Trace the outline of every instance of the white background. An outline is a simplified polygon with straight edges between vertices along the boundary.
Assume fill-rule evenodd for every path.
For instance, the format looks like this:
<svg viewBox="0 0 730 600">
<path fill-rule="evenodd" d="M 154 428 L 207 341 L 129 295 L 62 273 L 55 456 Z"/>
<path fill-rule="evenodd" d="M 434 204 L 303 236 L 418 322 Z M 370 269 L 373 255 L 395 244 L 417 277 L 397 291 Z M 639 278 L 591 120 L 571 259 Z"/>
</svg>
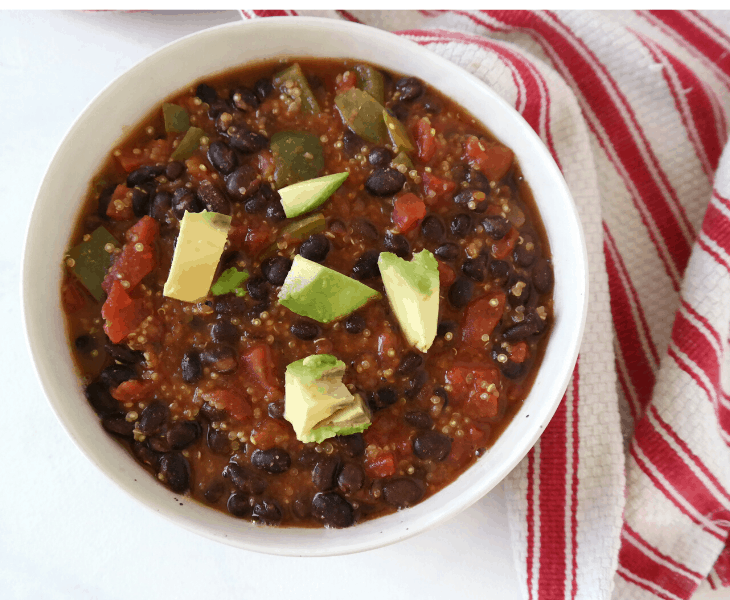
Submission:
<svg viewBox="0 0 730 600">
<path fill-rule="evenodd" d="M 352 556 L 321 559 L 271 557 L 230 548 L 181 530 L 127 497 L 90 464 L 70 440 L 54 416 L 33 374 L 22 328 L 19 293 L 21 254 L 29 216 L 43 173 L 65 132 L 90 100 L 113 79 L 154 50 L 187 34 L 240 18 L 235 11 L 159 13 L 79 12 L 1 12 L 0 17 L 0 132 L 0 312 L 3 321 L 0 340 L 0 364 L 2 431 L 0 438 L 0 596 L 3 600 L 61 598 L 221 598 L 281 600 L 297 595 L 302 598 L 367 600 L 398 598 L 519 598 L 501 485 L 469 510 L 434 530 L 386 548 Z M 693 600 L 730 599 L 730 592 L 702 589 Z M 63 190 L 58 190 L 58 202 L 66 201 Z"/>
</svg>

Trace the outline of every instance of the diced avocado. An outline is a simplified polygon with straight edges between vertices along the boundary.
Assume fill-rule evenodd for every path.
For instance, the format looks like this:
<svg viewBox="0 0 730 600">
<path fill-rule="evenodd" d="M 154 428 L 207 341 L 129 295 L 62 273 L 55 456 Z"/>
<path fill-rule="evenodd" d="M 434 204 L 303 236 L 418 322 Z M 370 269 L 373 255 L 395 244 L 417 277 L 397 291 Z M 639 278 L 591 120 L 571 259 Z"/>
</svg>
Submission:
<svg viewBox="0 0 730 600">
<path fill-rule="evenodd" d="M 228 215 L 204 211 L 200 213 L 185 212 L 180 228 L 169 274 L 163 290 L 163 295 L 186 302 L 197 302 L 207 296 L 219 261 L 225 245 L 232 218 Z"/>
<path fill-rule="evenodd" d="M 196 127 L 190 127 L 185 135 L 171 155 L 172 160 L 186 160 L 196 151 L 200 144 L 200 139 L 204 136 L 205 132 L 201 129 Z"/>
<path fill-rule="evenodd" d="M 388 138 L 388 133 L 383 117 L 384 106 L 367 93 L 357 88 L 353 88 L 335 97 L 335 103 L 345 124 L 355 133 L 364 139 L 373 143 L 384 143 Z"/>
<path fill-rule="evenodd" d="M 291 423 L 298 439 L 303 442 L 319 442 L 339 434 L 345 435 L 365 429 L 370 423 L 370 415 L 366 405 L 360 396 L 353 396 L 342 381 L 346 365 L 331 354 L 312 355 L 288 365 L 285 374 L 285 419 Z"/>
<path fill-rule="evenodd" d="M 274 182 L 277 189 L 299 182 L 315 178 L 324 166 L 324 158 L 322 146 L 318 137 L 310 133 L 297 131 L 283 131 L 273 135 L 271 139 L 271 148 L 275 163 Z"/>
<path fill-rule="evenodd" d="M 281 200 L 286 216 L 290 218 L 299 216 L 316 208 L 325 202 L 342 184 L 347 178 L 350 173 L 344 172 L 316 178 L 290 185 L 279 190 Z"/>
<path fill-rule="evenodd" d="M 91 234 L 89 239 L 78 244 L 69 251 L 68 257 L 73 260 L 72 272 L 96 300 L 100 301 L 105 293 L 101 285 L 112 262 L 112 251 L 121 246 L 114 236 L 104 227 L 100 226 Z"/>
<path fill-rule="evenodd" d="M 396 167 L 401 164 L 406 166 L 408 171 L 415 169 L 413 163 L 406 153 L 402 151 L 396 155 L 390 163 L 392 167 Z"/>
<path fill-rule="evenodd" d="M 234 293 L 238 296 L 245 296 L 246 290 L 242 287 L 249 277 L 249 272 L 246 270 L 239 271 L 235 266 L 223 271 L 215 283 L 211 286 L 210 291 L 214 296 L 230 293 Z"/>
<path fill-rule="evenodd" d="M 301 112 L 305 114 L 316 114 L 320 112 L 320 108 L 317 101 L 299 64 L 295 63 L 283 71 L 275 75 L 272 80 L 272 85 L 287 97 L 287 104 L 292 108 L 298 104 L 301 106 Z"/>
<path fill-rule="evenodd" d="M 190 126 L 190 120 L 188 112 L 182 107 L 178 105 L 170 103 L 163 103 L 162 109 L 165 127 L 165 131 L 168 133 L 180 133 L 188 130 Z"/>
<path fill-rule="evenodd" d="M 361 64 L 354 67 L 357 77 L 357 87 L 371 96 L 380 104 L 384 104 L 385 99 L 383 75 L 378 70 L 371 66 L 366 64 Z"/>
<path fill-rule="evenodd" d="M 349 314 L 369 301 L 370 299 L 380 297 L 379 293 L 363 284 L 340 273 L 297 255 L 279 293 L 279 303 L 300 315 L 311 318 L 323 323 L 328 323 L 338 318 Z"/>
<path fill-rule="evenodd" d="M 259 258 L 260 262 L 274 255 L 279 250 L 278 246 L 279 240 L 284 239 L 294 241 L 301 241 L 313 234 L 323 231 L 326 227 L 326 221 L 324 217 L 321 213 L 317 213 L 299 220 L 284 227 L 279 233 L 277 243 L 276 241 L 260 254 Z"/>
<path fill-rule="evenodd" d="M 413 151 L 415 148 L 405 127 L 388 109 L 383 111 L 383 116 L 391 142 L 397 154 Z"/>
<path fill-rule="evenodd" d="M 425 249 L 413 256 L 413 259 L 409 262 L 391 253 L 384 252 L 380 254 L 378 262 L 386 294 L 396 317 L 408 342 L 422 352 L 427 352 L 434 340 L 437 330 L 439 307 L 439 280 L 438 263 L 431 252 Z"/>
</svg>

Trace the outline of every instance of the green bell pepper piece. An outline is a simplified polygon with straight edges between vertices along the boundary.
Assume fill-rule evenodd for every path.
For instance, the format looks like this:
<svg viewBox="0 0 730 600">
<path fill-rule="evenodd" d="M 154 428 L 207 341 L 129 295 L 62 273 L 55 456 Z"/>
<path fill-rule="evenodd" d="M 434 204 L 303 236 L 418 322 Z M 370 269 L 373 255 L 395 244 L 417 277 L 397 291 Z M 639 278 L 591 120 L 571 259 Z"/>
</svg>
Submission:
<svg viewBox="0 0 730 600">
<path fill-rule="evenodd" d="M 285 237 L 292 241 L 302 241 L 311 235 L 323 231 L 326 227 L 326 221 L 324 216 L 320 213 L 315 213 L 295 222 L 289 224 L 283 228 L 279 233 L 279 239 L 268 247 L 258 258 L 262 261 L 274 255 L 278 250 L 278 241 Z"/>
<path fill-rule="evenodd" d="M 415 168 L 411 160 L 406 153 L 401 151 L 392 159 L 391 164 L 392 167 L 396 167 L 401 164 L 406 165 L 408 171 L 409 171 Z"/>
<path fill-rule="evenodd" d="M 190 127 L 185 135 L 171 156 L 172 160 L 186 160 L 197 150 L 200 144 L 200 139 L 206 134 L 202 129 L 195 127 Z"/>
<path fill-rule="evenodd" d="M 291 131 L 285 131 L 274 134 L 271 139 L 271 148 L 275 161 L 274 182 L 277 189 L 305 180 L 311 179 L 317 176 L 324 166 L 323 148 L 318 137 L 307 132 Z"/>
<path fill-rule="evenodd" d="M 366 64 L 362 64 L 354 67 L 357 77 L 357 87 L 368 94 L 381 104 L 384 104 L 385 100 L 384 82 L 382 74 L 378 70 L 371 66 Z"/>
<path fill-rule="evenodd" d="M 231 267 L 223 272 L 211 287 L 211 293 L 216 296 L 234 292 L 239 297 L 246 295 L 246 290 L 242 286 L 250 276 L 249 272 L 246 270 L 239 271 L 236 267 Z"/>
<path fill-rule="evenodd" d="M 190 120 L 188 112 L 182 107 L 178 105 L 169 103 L 164 103 L 162 107 L 165 127 L 165 131 L 168 133 L 179 133 L 187 131 L 190 127 Z"/>
<path fill-rule="evenodd" d="M 338 108 L 344 122 L 352 131 L 367 141 L 374 143 L 384 143 L 388 137 L 388 131 L 383 118 L 384 107 L 369 94 L 357 88 L 353 88 L 335 97 L 335 103 Z"/>
<path fill-rule="evenodd" d="M 291 104 L 301 100 L 301 111 L 305 114 L 317 114 L 321 111 L 318 103 L 301 68 L 298 63 L 295 63 L 283 71 L 275 75 L 272 79 L 273 86 L 287 97 L 287 104 Z M 288 80 L 294 83 L 292 85 L 287 85 Z M 295 90 L 300 90 L 301 94 L 296 94 Z"/>
<path fill-rule="evenodd" d="M 91 235 L 89 240 L 81 242 L 69 251 L 68 257 L 74 260 L 71 271 L 97 301 L 101 300 L 104 294 L 102 283 L 112 262 L 112 253 L 107 251 L 107 247 L 117 249 L 120 245 L 116 238 L 104 227 L 100 225 Z"/>
<path fill-rule="evenodd" d="M 385 123 L 393 146 L 397 154 L 403 152 L 408 152 L 416 150 L 405 127 L 388 109 L 383 111 L 383 118 Z"/>
</svg>

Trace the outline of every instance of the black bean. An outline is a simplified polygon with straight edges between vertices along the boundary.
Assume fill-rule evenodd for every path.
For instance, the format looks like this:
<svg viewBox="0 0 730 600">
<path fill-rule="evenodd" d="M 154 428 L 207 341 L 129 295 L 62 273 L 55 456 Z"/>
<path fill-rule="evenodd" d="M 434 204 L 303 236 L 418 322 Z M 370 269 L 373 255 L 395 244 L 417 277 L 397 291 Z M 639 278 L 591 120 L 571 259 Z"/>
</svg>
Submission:
<svg viewBox="0 0 730 600">
<path fill-rule="evenodd" d="M 209 426 L 206 438 L 206 442 L 209 449 L 214 453 L 220 455 L 229 455 L 231 451 L 230 441 L 227 432 Z"/>
<path fill-rule="evenodd" d="M 471 230 L 471 218 L 469 214 L 461 213 L 453 217 L 450 224 L 450 230 L 452 234 L 459 239 L 464 238 L 468 235 Z"/>
<path fill-rule="evenodd" d="M 359 219 L 353 223 L 353 232 L 368 240 L 375 241 L 379 239 L 380 235 L 377 228 L 369 221 L 365 219 Z"/>
<path fill-rule="evenodd" d="M 169 416 L 169 409 L 166 405 L 159 401 L 154 401 L 147 406 L 142 410 L 138 424 L 138 428 L 141 433 L 146 436 L 152 436 L 158 432 Z"/>
<path fill-rule="evenodd" d="M 406 181 L 406 177 L 396 169 L 388 168 L 376 168 L 370 175 L 365 183 L 366 189 L 372 194 L 378 196 L 390 196 L 395 194 L 402 189 Z"/>
<path fill-rule="evenodd" d="M 263 300 L 268 298 L 270 285 L 266 279 L 261 277 L 250 278 L 246 283 L 246 290 L 253 300 Z"/>
<path fill-rule="evenodd" d="M 516 264 L 522 267 L 528 267 L 532 265 L 537 255 L 537 249 L 532 237 L 528 234 L 522 234 L 522 241 L 516 245 L 514 252 L 514 260 Z"/>
<path fill-rule="evenodd" d="M 355 464 L 351 463 L 347 463 L 342 468 L 337 478 L 337 485 L 342 492 L 346 494 L 350 494 L 355 493 L 362 488 L 364 481 L 364 473 L 362 468 Z"/>
<path fill-rule="evenodd" d="M 197 195 L 199 199 L 208 211 L 223 214 L 230 214 L 231 210 L 231 205 L 229 201 L 219 189 L 207 180 L 203 180 L 200 184 L 197 190 Z"/>
<path fill-rule="evenodd" d="M 285 409 L 285 404 L 284 400 L 277 400 L 270 402 L 267 406 L 267 413 L 269 417 L 280 420 L 284 419 Z"/>
<path fill-rule="evenodd" d="M 263 102 L 274 90 L 271 80 L 267 78 L 259 78 L 254 85 L 254 91 L 256 95 L 260 102 Z"/>
<path fill-rule="evenodd" d="M 154 180 L 158 176 L 164 173 L 165 169 L 165 166 L 142 166 L 127 175 L 126 184 L 128 188 L 132 188 Z"/>
<path fill-rule="evenodd" d="M 214 479 L 208 484 L 203 493 L 203 496 L 206 501 L 211 504 L 214 504 L 218 502 L 225 492 L 226 488 L 225 484 L 222 480 L 218 479 Z"/>
<path fill-rule="evenodd" d="M 113 357 L 117 361 L 126 364 L 135 364 L 143 361 L 144 355 L 142 351 L 138 351 L 132 350 L 127 346 L 123 344 L 112 344 L 110 341 L 105 344 L 105 351 Z"/>
<path fill-rule="evenodd" d="M 167 431 L 166 438 L 169 445 L 172 450 L 181 450 L 187 447 L 196 441 L 200 435 L 201 429 L 200 425 L 195 421 L 176 421 L 169 426 Z"/>
<path fill-rule="evenodd" d="M 187 490 L 189 486 L 190 468 L 188 461 L 181 455 L 177 453 L 166 453 L 161 457 L 159 465 L 159 474 L 163 476 L 165 482 L 175 493 L 181 493 Z"/>
<path fill-rule="evenodd" d="M 352 458 L 355 458 L 363 455 L 365 450 L 366 445 L 362 433 L 355 433 L 345 436 L 338 436 L 334 438 L 342 452 L 346 455 Z"/>
<path fill-rule="evenodd" d="M 361 148 L 366 145 L 365 141 L 359 136 L 349 129 L 347 129 L 344 134 L 343 139 L 343 147 L 347 156 L 352 157 L 360 152 Z"/>
<path fill-rule="evenodd" d="M 97 216 L 104 220 L 108 220 L 107 214 L 108 206 L 111 201 L 112 196 L 117 186 L 116 184 L 111 184 L 102 190 L 97 200 Z"/>
<path fill-rule="evenodd" d="M 184 354 L 181 364 L 181 368 L 183 380 L 187 383 L 195 383 L 204 375 L 199 353 L 193 349 Z"/>
<path fill-rule="evenodd" d="M 481 172 L 471 168 L 466 175 L 466 179 L 471 189 L 484 192 L 488 196 L 491 192 L 491 187 L 489 179 Z"/>
<path fill-rule="evenodd" d="M 434 390 L 434 395 L 438 396 L 442 398 L 444 402 L 443 407 L 444 409 L 449 403 L 449 398 L 448 394 L 444 388 L 443 387 L 439 387 L 435 389 Z"/>
<path fill-rule="evenodd" d="M 211 370 L 220 374 L 230 374 L 235 372 L 238 368 L 237 352 L 231 346 L 220 344 L 216 344 L 215 346 L 209 347 L 200 353 L 201 362 L 210 366 Z"/>
<path fill-rule="evenodd" d="M 228 138 L 228 142 L 231 147 L 240 152 L 247 154 L 254 153 L 266 148 L 269 144 L 269 140 L 264 135 L 251 131 L 237 130 L 233 132 L 229 132 Z"/>
<path fill-rule="evenodd" d="M 296 498 L 292 504 L 291 509 L 292 514 L 297 518 L 301 520 L 305 519 L 309 517 L 311 513 L 311 497 L 305 494 L 300 497 Z"/>
<path fill-rule="evenodd" d="M 233 344 L 238 341 L 240 335 L 237 327 L 227 320 L 219 320 L 214 323 L 211 328 L 210 334 L 212 342 Z"/>
<path fill-rule="evenodd" d="M 186 168 L 184 163 L 180 161 L 172 161 L 166 166 L 165 173 L 166 178 L 170 181 L 174 181 L 178 179 L 185 172 Z"/>
<path fill-rule="evenodd" d="M 292 260 L 286 257 L 277 256 L 267 259 L 261 266 L 262 272 L 266 278 L 272 285 L 279 286 L 283 284 L 292 266 Z"/>
<path fill-rule="evenodd" d="M 351 314 L 345 321 L 344 325 L 347 332 L 351 334 L 357 334 L 362 332 L 365 328 L 367 324 L 365 320 L 362 316 L 355 314 Z"/>
<path fill-rule="evenodd" d="M 233 200 L 241 202 L 250 197 L 259 189 L 261 182 L 261 177 L 255 169 L 248 163 L 237 168 L 225 177 L 226 191 Z"/>
<path fill-rule="evenodd" d="M 351 504 L 341 496 L 334 492 L 319 492 L 314 497 L 312 501 L 312 513 L 315 518 L 321 521 L 329 527 L 341 528 L 348 527 L 354 524 L 354 511 Z"/>
<path fill-rule="evenodd" d="M 230 173 L 236 168 L 238 161 L 236 153 L 224 142 L 219 140 L 210 144 L 207 154 L 209 160 L 215 169 L 224 175 Z"/>
<path fill-rule="evenodd" d="M 380 276 L 380 272 L 378 265 L 379 252 L 374 250 L 368 250 L 359 257 L 352 269 L 351 276 L 357 280 L 364 280 Z"/>
<path fill-rule="evenodd" d="M 510 278 L 508 285 L 509 289 L 508 297 L 508 301 L 512 307 L 520 306 L 524 306 L 529 300 L 532 290 L 532 285 L 530 281 L 527 277 L 517 274 Z"/>
<path fill-rule="evenodd" d="M 492 260 L 489 265 L 489 273 L 492 278 L 498 280 L 506 279 L 509 277 L 511 270 L 510 264 L 508 262 L 501 260 Z"/>
<path fill-rule="evenodd" d="M 372 413 L 392 405 L 397 401 L 397 394 L 394 388 L 387 386 L 381 388 L 376 392 L 372 392 L 367 395 L 367 401 Z"/>
<path fill-rule="evenodd" d="M 227 509 L 229 513 L 236 517 L 242 518 L 250 516 L 252 512 L 252 508 L 248 495 L 238 492 L 230 495 L 227 502 Z"/>
<path fill-rule="evenodd" d="M 421 232 L 423 237 L 427 240 L 433 242 L 439 242 L 443 237 L 445 233 L 445 229 L 443 223 L 439 217 L 435 215 L 427 215 L 421 223 Z"/>
<path fill-rule="evenodd" d="M 230 462 L 223 470 L 223 477 L 228 478 L 235 487 L 240 491 L 250 495 L 258 495 L 263 493 L 267 486 L 266 480 L 256 473 L 235 463 Z"/>
<path fill-rule="evenodd" d="M 403 376 L 411 374 L 423 364 L 423 358 L 420 354 L 413 352 L 408 352 L 401 360 L 396 372 L 399 375 Z"/>
<path fill-rule="evenodd" d="M 330 222 L 328 227 L 330 231 L 336 235 L 344 235 L 347 231 L 347 227 L 343 221 L 338 219 L 335 219 Z"/>
<path fill-rule="evenodd" d="M 296 337 L 303 340 L 312 340 L 318 337 L 320 333 L 320 328 L 314 323 L 309 321 L 299 320 L 290 325 L 290 332 Z"/>
<path fill-rule="evenodd" d="M 327 237 L 322 234 L 313 234 L 299 246 L 299 254 L 303 257 L 309 260 L 320 263 L 325 260 L 330 250 L 330 243 Z"/>
<path fill-rule="evenodd" d="M 88 401 L 94 410 L 99 414 L 103 416 L 113 414 L 119 411 L 121 405 L 110 395 L 109 386 L 101 381 L 97 380 L 88 385 L 85 389 L 85 394 Z"/>
<path fill-rule="evenodd" d="M 450 287 L 448 295 L 450 303 L 456 308 L 462 308 L 466 306 L 471 299 L 474 285 L 471 280 L 460 276 Z"/>
<path fill-rule="evenodd" d="M 254 504 L 252 515 L 253 520 L 266 525 L 276 525 L 282 520 L 282 512 L 278 505 L 272 500 L 263 500 Z"/>
<path fill-rule="evenodd" d="M 452 260 L 456 259 L 459 255 L 461 251 L 458 245 L 453 243 L 448 242 L 441 245 L 435 249 L 434 254 L 440 258 L 447 260 Z"/>
<path fill-rule="evenodd" d="M 442 108 L 441 104 L 434 96 L 427 95 L 420 100 L 420 103 L 425 111 L 430 114 L 437 114 L 441 112 Z"/>
<path fill-rule="evenodd" d="M 245 111 L 255 110 L 259 105 L 259 101 L 254 91 L 246 87 L 235 88 L 231 93 L 231 100 L 238 109 Z"/>
<path fill-rule="evenodd" d="M 233 294 L 227 294 L 215 297 L 213 307 L 215 312 L 219 314 L 232 315 L 240 315 L 246 312 L 247 308 L 247 305 L 245 297 L 240 297 Z"/>
<path fill-rule="evenodd" d="M 543 258 L 539 258 L 533 267 L 532 280 L 536 290 L 540 293 L 547 293 L 552 290 L 554 283 L 554 277 L 552 268 L 549 261 Z"/>
<path fill-rule="evenodd" d="M 204 83 L 197 85 L 195 95 L 199 98 L 204 102 L 210 104 L 215 101 L 218 97 L 217 93 L 214 88 Z"/>
<path fill-rule="evenodd" d="M 485 233 L 495 240 L 500 240 L 509 232 L 511 225 L 509 221 L 503 217 L 496 215 L 487 217 L 482 222 L 485 232 Z"/>
<path fill-rule="evenodd" d="M 148 214 L 150 209 L 151 199 L 150 193 L 146 190 L 139 188 L 134 188 L 132 191 L 132 207 L 135 217 L 140 218 Z"/>
<path fill-rule="evenodd" d="M 384 484 L 382 488 L 383 496 L 386 502 L 398 508 L 404 508 L 412 506 L 419 502 L 424 493 L 424 488 L 423 483 L 413 478 L 407 477 L 392 479 Z"/>
<path fill-rule="evenodd" d="M 132 451 L 136 458 L 142 463 L 152 467 L 157 470 L 162 455 L 149 448 L 146 443 L 136 441 L 132 441 Z"/>
<path fill-rule="evenodd" d="M 268 206 L 266 212 L 267 217 L 272 219 L 278 221 L 286 219 L 286 214 L 284 210 L 283 206 L 280 200 L 273 200 Z"/>
<path fill-rule="evenodd" d="M 406 237 L 400 234 L 394 234 L 390 232 L 387 232 L 384 238 L 383 246 L 386 250 L 395 254 L 401 258 L 407 258 L 410 254 L 410 245 Z"/>
<path fill-rule="evenodd" d="M 408 105 L 404 102 L 397 102 L 389 108 L 390 112 L 402 123 L 406 123 L 410 112 Z"/>
<path fill-rule="evenodd" d="M 443 461 L 449 454 L 451 450 L 452 442 L 451 438 L 439 432 L 433 430 L 429 430 L 418 434 L 413 441 L 413 451 L 416 456 L 424 460 Z"/>
<path fill-rule="evenodd" d="M 433 421 L 431 417 L 426 411 L 414 410 L 406 413 L 405 412 L 404 419 L 408 424 L 421 429 L 430 429 L 433 425 Z"/>
<path fill-rule="evenodd" d="M 474 258 L 467 258 L 462 265 L 462 272 L 471 279 L 478 282 L 482 282 L 486 277 L 487 259 L 484 255 L 480 255 Z"/>
<path fill-rule="evenodd" d="M 185 212 L 197 213 L 202 212 L 203 206 L 198 197 L 193 191 L 185 187 L 176 189 L 172 197 L 172 203 L 173 213 L 178 220 L 182 220 Z"/>
<path fill-rule="evenodd" d="M 172 195 L 168 192 L 162 191 L 155 195 L 150 208 L 150 216 L 159 222 L 165 222 L 167 214 L 172 206 Z"/>
<path fill-rule="evenodd" d="M 269 309 L 270 305 L 269 301 L 265 300 L 247 308 L 244 314 L 244 318 L 251 320 L 260 317 L 261 313 Z"/>
<path fill-rule="evenodd" d="M 437 337 L 443 337 L 450 332 L 454 335 L 459 325 L 454 321 L 446 320 L 438 323 L 437 330 Z"/>
<path fill-rule="evenodd" d="M 106 431 L 112 434 L 123 437 L 132 437 L 134 429 L 134 422 L 127 421 L 125 414 L 118 414 L 120 415 L 115 415 L 103 417 L 101 423 Z"/>
<path fill-rule="evenodd" d="M 77 351 L 87 354 L 94 350 L 96 347 L 96 343 L 95 339 L 91 336 L 87 334 L 83 334 L 74 339 L 74 346 Z"/>
<path fill-rule="evenodd" d="M 524 340 L 533 335 L 541 333 L 545 326 L 544 322 L 535 312 L 531 311 L 525 314 L 522 321 L 506 330 L 502 334 L 502 339 L 508 342 L 512 342 Z"/>
<path fill-rule="evenodd" d="M 420 80 L 414 77 L 405 77 L 397 81 L 396 85 L 396 89 L 399 93 L 399 100 L 404 101 L 410 101 L 420 97 L 424 90 L 424 87 Z"/>
<path fill-rule="evenodd" d="M 250 214 L 258 214 L 262 213 L 268 208 L 269 202 L 260 191 L 244 202 L 244 210 Z"/>
<path fill-rule="evenodd" d="M 368 160 L 371 165 L 375 167 L 387 167 L 390 163 L 393 157 L 393 153 L 387 148 L 383 146 L 375 146 L 370 152 L 368 156 Z"/>
<path fill-rule="evenodd" d="M 114 364 L 105 368 L 100 375 L 100 379 L 110 388 L 116 387 L 125 381 L 138 378 L 136 370 L 132 367 L 128 365 Z"/>
<path fill-rule="evenodd" d="M 521 378 L 525 373 L 527 369 L 527 365 L 525 362 L 519 363 L 513 361 L 508 359 L 507 362 L 500 365 L 502 374 L 509 379 L 515 380 Z"/>
<path fill-rule="evenodd" d="M 318 459 L 313 468 L 311 473 L 312 483 L 318 491 L 328 491 L 335 487 L 335 479 L 341 463 L 339 456 L 323 456 Z"/>
<path fill-rule="evenodd" d="M 256 449 L 251 456 L 251 464 L 257 468 L 272 474 L 277 474 L 285 472 L 291 467 L 291 459 L 288 453 L 282 448 L 275 447 L 267 450 Z"/>
<path fill-rule="evenodd" d="M 404 395 L 408 398 L 415 398 L 428 381 L 428 373 L 424 370 L 418 370 L 411 378 L 408 383 L 408 387 L 404 391 Z"/>
<path fill-rule="evenodd" d="M 147 440 L 149 445 L 151 449 L 162 454 L 170 451 L 170 447 L 167 441 L 166 436 L 166 428 L 163 428 L 162 432 L 162 437 L 151 437 Z"/>
</svg>

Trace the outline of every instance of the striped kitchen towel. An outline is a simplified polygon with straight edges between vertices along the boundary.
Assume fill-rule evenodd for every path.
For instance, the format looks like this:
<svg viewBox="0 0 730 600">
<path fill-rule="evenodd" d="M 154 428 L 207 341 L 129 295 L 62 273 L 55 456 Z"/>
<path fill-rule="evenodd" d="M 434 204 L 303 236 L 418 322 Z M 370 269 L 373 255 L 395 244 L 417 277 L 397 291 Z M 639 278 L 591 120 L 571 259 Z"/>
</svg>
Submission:
<svg viewBox="0 0 730 600">
<path fill-rule="evenodd" d="M 326 11 L 305 13 L 357 21 L 399 33 L 449 59 L 485 81 L 517 109 L 542 138 L 559 165 L 572 192 L 585 230 L 590 269 L 590 295 L 587 328 L 572 382 L 552 422 L 533 449 L 507 480 L 508 503 L 517 567 L 525 599 L 689 598 L 706 578 L 712 586 L 730 584 L 730 364 L 730 150 L 726 150 L 730 100 L 730 12 L 529 12 L 525 11 L 441 12 Z M 244 17 L 291 14 L 295 11 L 242 11 Z"/>
</svg>

